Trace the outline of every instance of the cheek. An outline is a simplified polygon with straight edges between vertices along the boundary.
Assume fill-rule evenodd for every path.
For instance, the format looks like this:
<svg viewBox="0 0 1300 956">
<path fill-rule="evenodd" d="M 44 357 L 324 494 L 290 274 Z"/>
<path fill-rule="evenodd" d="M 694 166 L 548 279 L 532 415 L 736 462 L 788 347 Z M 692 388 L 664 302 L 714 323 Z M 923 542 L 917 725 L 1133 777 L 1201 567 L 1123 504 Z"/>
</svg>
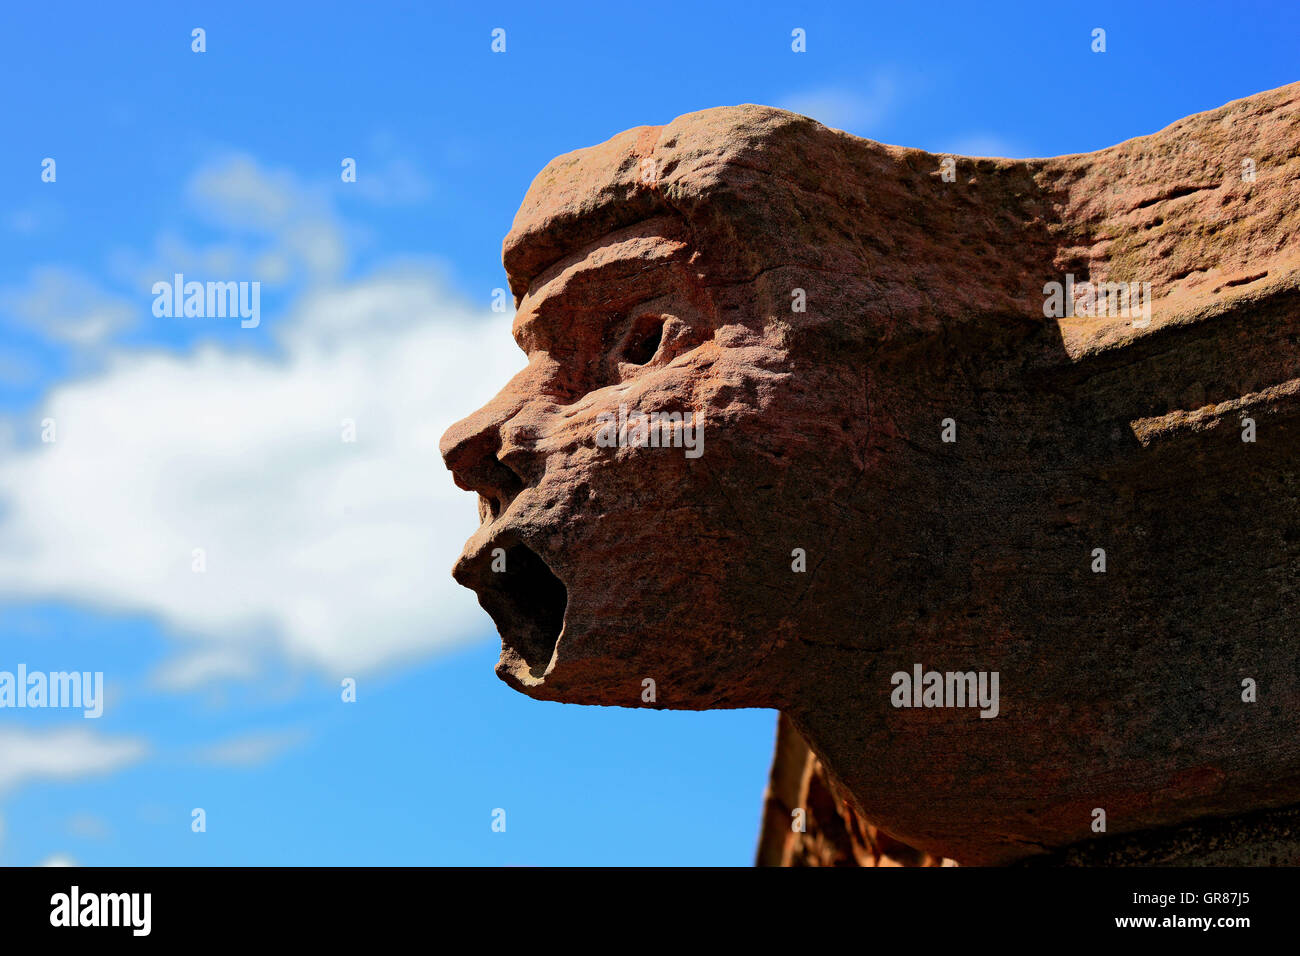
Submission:
<svg viewBox="0 0 1300 956">
<path fill-rule="evenodd" d="M 707 340 L 708 332 L 699 326 L 690 323 L 677 316 L 667 316 L 664 322 L 662 333 L 662 343 L 660 351 L 662 363 L 666 364 L 700 346 Z"/>
</svg>

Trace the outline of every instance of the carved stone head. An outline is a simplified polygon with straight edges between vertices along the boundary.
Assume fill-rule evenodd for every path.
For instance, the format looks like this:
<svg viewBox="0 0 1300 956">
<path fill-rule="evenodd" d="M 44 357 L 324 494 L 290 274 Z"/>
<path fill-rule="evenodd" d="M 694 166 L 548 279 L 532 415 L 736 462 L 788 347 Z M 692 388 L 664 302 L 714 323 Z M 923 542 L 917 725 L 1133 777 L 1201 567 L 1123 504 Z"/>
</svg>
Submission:
<svg viewBox="0 0 1300 956">
<path fill-rule="evenodd" d="M 1005 862 L 1091 838 L 1100 807 L 1113 834 L 1300 800 L 1300 648 L 1291 634 L 1300 564 L 1296 351 L 1300 220 L 1284 168 L 1300 139 L 1291 86 L 1096 154 L 1031 161 L 949 158 L 862 140 L 783 111 L 750 105 L 699 112 L 552 160 L 530 187 L 503 250 L 517 309 L 513 332 L 529 363 L 491 402 L 447 431 L 441 450 L 459 485 L 478 494 L 482 522 L 454 569 L 500 629 L 502 680 L 534 698 L 589 704 L 678 708 L 775 707 L 788 714 L 867 819 L 911 845 L 965 862 Z M 1240 179 L 1240 155 L 1255 157 L 1257 180 Z M 1242 700 L 1246 678 L 1261 688 L 1253 703 Z"/>
</svg>

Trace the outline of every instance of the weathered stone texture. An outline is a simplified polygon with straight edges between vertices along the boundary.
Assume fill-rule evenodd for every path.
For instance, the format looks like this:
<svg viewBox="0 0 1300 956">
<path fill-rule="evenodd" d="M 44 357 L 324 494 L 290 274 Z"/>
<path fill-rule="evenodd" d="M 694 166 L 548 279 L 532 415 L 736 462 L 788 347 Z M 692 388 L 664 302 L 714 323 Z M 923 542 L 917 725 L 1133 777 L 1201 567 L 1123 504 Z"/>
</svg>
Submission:
<svg viewBox="0 0 1300 956">
<path fill-rule="evenodd" d="M 483 522 L 454 571 L 492 614 L 504 641 L 498 674 L 536 699 L 623 706 L 778 708 L 805 739 L 860 818 L 919 853 L 971 863 L 1007 863 L 1091 842 L 1094 809 L 1104 808 L 1111 837 L 1300 803 L 1300 642 L 1294 629 L 1300 586 L 1300 83 L 1254 96 L 1100 152 L 1044 160 L 955 159 L 955 181 L 945 181 L 943 157 L 859 139 L 790 113 L 755 105 L 705 110 L 554 159 L 532 183 L 505 243 L 504 259 L 518 307 L 514 333 L 530 363 L 493 401 L 448 431 L 442 449 L 459 485 L 481 495 Z M 1000 713 L 985 720 L 973 709 L 892 707 L 892 674 L 924 668 L 1000 674 Z M 620 407 L 701 415 L 705 443 L 698 459 L 673 448 L 599 447 L 600 416 Z M 1150 315 L 1045 314 L 1046 285 L 1074 281 L 1150 283 Z M 1242 702 L 1244 679 L 1257 682 L 1257 702 Z M 507 554 L 507 572 L 492 571 L 494 550 Z M 796 548 L 806 552 L 806 571 L 791 570 Z"/>
</svg>

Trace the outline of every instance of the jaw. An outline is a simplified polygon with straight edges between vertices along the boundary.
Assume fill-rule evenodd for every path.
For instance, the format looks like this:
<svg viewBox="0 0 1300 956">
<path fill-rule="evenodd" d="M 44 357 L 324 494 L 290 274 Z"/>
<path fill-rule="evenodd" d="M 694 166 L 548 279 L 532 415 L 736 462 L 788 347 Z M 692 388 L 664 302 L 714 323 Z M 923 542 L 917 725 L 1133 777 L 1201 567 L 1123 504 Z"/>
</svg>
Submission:
<svg viewBox="0 0 1300 956">
<path fill-rule="evenodd" d="M 453 570 L 454 579 L 475 592 L 481 605 L 496 625 L 502 641 L 501 654 L 495 671 L 503 681 L 531 696 L 544 696 L 536 692 L 555 667 L 568 603 L 568 589 L 555 570 L 538 552 L 513 534 L 506 533 L 494 536 L 480 548 L 463 556 Z"/>
<path fill-rule="evenodd" d="M 716 625 L 721 614 L 682 596 L 617 586 L 617 580 L 654 581 L 652 568 L 625 566 L 622 547 L 602 549 L 603 560 L 589 562 L 601 570 L 589 575 L 554 557 L 544 545 L 550 536 L 529 535 L 527 542 L 517 528 L 492 534 L 465 553 L 452 571 L 456 581 L 474 591 L 499 632 L 502 648 L 494 671 L 503 682 L 532 699 L 587 705 L 693 710 L 761 706 L 751 674 L 737 678 L 729 652 L 741 638 L 736 631 Z M 701 646 L 712 649 L 707 667 L 697 659 Z M 655 694 L 645 696 L 648 677 Z"/>
</svg>

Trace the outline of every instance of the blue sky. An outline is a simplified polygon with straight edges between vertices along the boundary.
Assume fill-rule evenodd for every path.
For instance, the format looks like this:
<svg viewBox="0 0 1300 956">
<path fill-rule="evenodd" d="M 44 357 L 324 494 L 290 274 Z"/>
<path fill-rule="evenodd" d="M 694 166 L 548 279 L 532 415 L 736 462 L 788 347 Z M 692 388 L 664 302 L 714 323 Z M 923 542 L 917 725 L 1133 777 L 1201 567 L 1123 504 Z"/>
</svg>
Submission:
<svg viewBox="0 0 1300 956">
<path fill-rule="evenodd" d="M 67 711 L 0 711 L 0 863 L 25 865 L 58 858 L 88 864 L 745 864 L 751 862 L 774 727 L 772 712 L 670 713 L 539 704 L 511 692 L 492 675 L 497 646 L 490 622 L 447 572 L 476 519 L 472 497 L 455 490 L 435 455 L 440 430 L 487 398 L 522 361 L 489 302 L 501 286 L 500 242 L 531 179 L 552 156 L 700 108 L 748 101 L 789 107 L 864 137 L 937 151 L 1034 157 L 1091 150 L 1158 130 L 1184 115 L 1299 79 L 1300 9 L 1293 4 L 747 4 L 744 15 L 714 4 L 196 4 L 19 4 L 0 33 L 0 99 L 7 147 L 0 153 L 0 670 L 103 670 L 108 688 L 104 717 L 89 721 Z M 153 316 L 151 285 L 178 272 L 194 278 L 262 281 L 261 324 Z M 358 680 L 358 701 L 340 701 L 341 678 Z M 355 420 L 358 442 L 339 443 L 341 419 Z M 807 53 L 790 51 L 793 28 L 807 30 Z M 489 50 L 494 27 L 506 29 L 506 53 Z M 340 181 L 343 158 L 356 159 L 357 182 Z M 207 832 L 190 831 L 194 807 L 207 811 Z M 192 28 L 206 30 L 206 53 L 191 51 Z M 1106 53 L 1089 49 L 1095 27 L 1106 29 Z M 493 809 L 506 809 L 506 833 L 491 832 Z M 204 548 L 208 570 L 192 573 L 194 547 Z M 57 440 L 41 442 L 42 420 L 55 420 Z M 55 182 L 41 181 L 44 158 L 56 160 Z"/>
</svg>

